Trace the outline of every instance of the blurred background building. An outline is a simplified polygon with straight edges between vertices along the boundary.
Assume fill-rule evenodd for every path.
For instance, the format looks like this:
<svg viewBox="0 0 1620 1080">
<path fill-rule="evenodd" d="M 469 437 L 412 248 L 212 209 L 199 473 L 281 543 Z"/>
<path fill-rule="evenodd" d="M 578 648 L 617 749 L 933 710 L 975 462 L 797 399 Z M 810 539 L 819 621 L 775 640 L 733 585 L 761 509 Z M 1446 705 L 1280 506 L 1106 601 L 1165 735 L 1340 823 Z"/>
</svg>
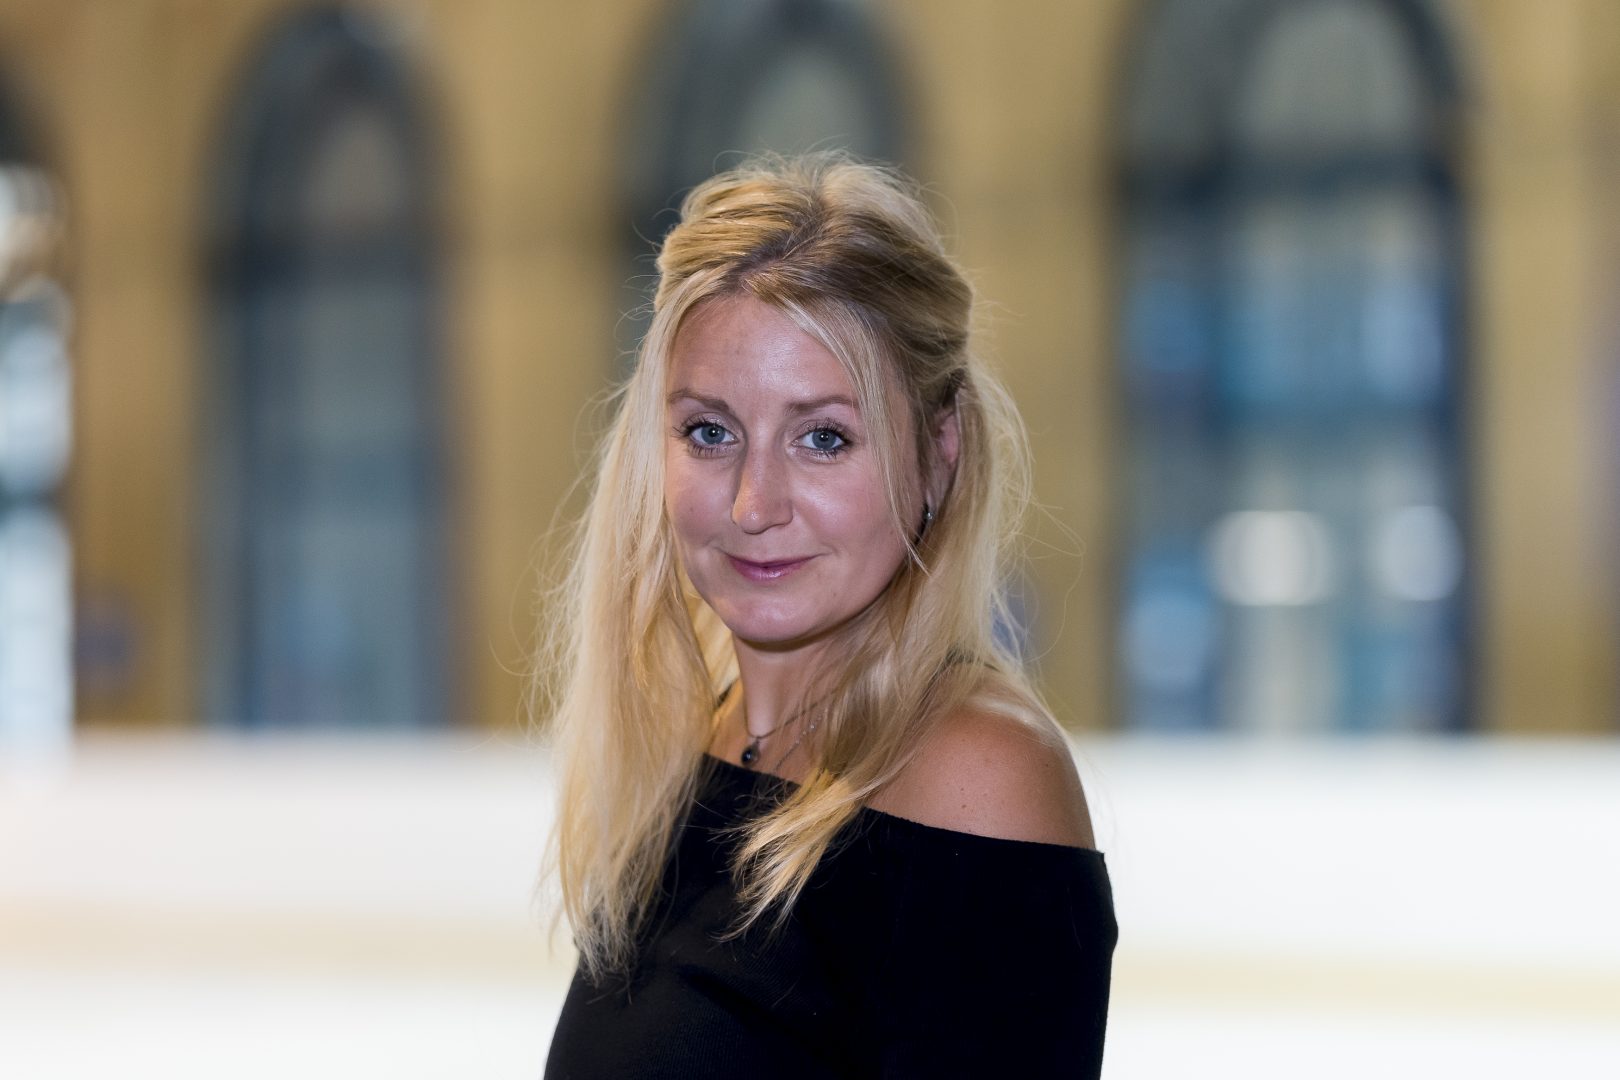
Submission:
<svg viewBox="0 0 1620 1080">
<path fill-rule="evenodd" d="M 1435 770 L 1476 753 L 1477 735 L 1580 736 L 1568 761 L 1610 753 L 1620 716 L 1620 364 L 1620 4 L 1591 0 L 408 0 L 317 4 L 281 0 L 0 0 L 0 760 L 96 764 L 97 747 L 165 737 L 204 777 L 239 775 L 196 747 L 248 732 L 489 739 L 520 731 L 539 576 L 581 494 L 575 485 L 603 416 L 592 404 L 627 368 L 645 318 L 653 249 L 684 189 L 751 150 L 837 146 L 900 166 L 923 183 L 985 302 L 981 347 L 1008 380 L 1031 429 L 1039 504 L 1019 597 L 1022 640 L 1062 721 L 1118 766 L 1121 830 L 1193 753 L 1301 740 L 1116 741 L 1175 733 L 1444 735 Z M 50 803 L 12 803 L 11 842 L 43 858 Z M 1611 969 L 1596 982 L 1557 983 L 1577 1014 L 1620 984 Z M 1588 823 L 1615 809 L 1582 796 L 1535 821 Z M 0 944 L 32 933 L 19 870 Z M 1522 776 L 1492 757 L 1476 790 L 1508 794 Z M 1311 740 L 1306 754 L 1347 761 L 1366 746 Z M 1579 776 L 1538 757 L 1543 792 Z M 212 814 L 206 798 L 162 827 Z"/>
<path fill-rule="evenodd" d="M 902 166 L 926 184 L 987 304 L 983 345 L 1010 380 L 1032 429 L 1042 505 L 1023 601 L 1028 648 L 1065 723 L 1083 729 L 1614 731 L 1620 658 L 1613 299 L 1620 267 L 1606 185 L 1620 167 L 1620 16 L 1601 0 L 1436 0 L 1003 3 L 730 0 L 561 4 L 473 0 L 314 6 L 277 0 L 97 3 L 0 3 L 0 146 L 4 260 L 0 704 L 8 739 L 46 739 L 93 727 L 501 728 L 518 723 L 535 578 L 595 430 L 586 404 L 624 370 L 643 321 L 650 253 L 681 191 L 746 150 L 838 145 Z"/>
</svg>

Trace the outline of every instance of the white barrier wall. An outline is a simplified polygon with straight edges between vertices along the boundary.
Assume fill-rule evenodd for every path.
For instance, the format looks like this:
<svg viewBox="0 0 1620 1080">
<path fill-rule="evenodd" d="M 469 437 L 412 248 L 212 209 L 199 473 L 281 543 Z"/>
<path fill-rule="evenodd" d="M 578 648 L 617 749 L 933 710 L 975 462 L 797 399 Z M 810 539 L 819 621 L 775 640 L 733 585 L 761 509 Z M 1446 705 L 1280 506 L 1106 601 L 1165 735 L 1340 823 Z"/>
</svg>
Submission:
<svg viewBox="0 0 1620 1080">
<path fill-rule="evenodd" d="M 55 772 L 0 767 L 0 1077 L 537 1077 L 572 964 L 566 947 L 550 949 L 530 899 L 550 798 L 544 753 L 494 741 L 197 737 L 85 739 Z M 1121 928 L 1106 1075 L 1117 1080 L 1177 1077 L 1616 1077 L 1620 1063 L 1620 744 L 1338 741 L 1303 743 L 1089 740 L 1077 750 L 1114 880 Z"/>
</svg>

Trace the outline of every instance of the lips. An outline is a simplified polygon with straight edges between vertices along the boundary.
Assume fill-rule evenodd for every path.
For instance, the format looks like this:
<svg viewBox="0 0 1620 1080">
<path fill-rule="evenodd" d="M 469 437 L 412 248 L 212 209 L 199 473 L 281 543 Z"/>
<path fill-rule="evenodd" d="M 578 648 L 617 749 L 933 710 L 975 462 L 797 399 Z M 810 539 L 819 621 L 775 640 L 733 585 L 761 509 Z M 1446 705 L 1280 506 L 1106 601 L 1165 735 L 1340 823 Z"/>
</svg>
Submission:
<svg viewBox="0 0 1620 1080">
<path fill-rule="evenodd" d="M 813 556 L 783 560 L 763 562 L 742 559 L 735 556 L 727 555 L 729 562 L 739 575 L 749 580 L 759 582 L 771 582 L 783 579 L 808 563 Z"/>
</svg>

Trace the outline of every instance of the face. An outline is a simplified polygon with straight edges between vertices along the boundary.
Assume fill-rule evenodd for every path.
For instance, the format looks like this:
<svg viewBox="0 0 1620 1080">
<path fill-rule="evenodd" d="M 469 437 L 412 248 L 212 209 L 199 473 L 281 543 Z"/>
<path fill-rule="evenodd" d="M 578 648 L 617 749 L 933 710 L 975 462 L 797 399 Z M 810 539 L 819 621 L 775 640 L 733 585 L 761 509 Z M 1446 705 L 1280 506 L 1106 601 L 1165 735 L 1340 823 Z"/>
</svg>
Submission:
<svg viewBox="0 0 1620 1080">
<path fill-rule="evenodd" d="M 740 642 L 761 649 L 784 650 L 824 640 L 873 603 L 900 567 L 907 548 L 891 514 L 876 441 L 856 403 L 853 386 L 836 358 L 777 309 L 750 297 L 726 297 L 702 305 L 683 322 L 671 353 L 666 405 L 669 442 L 664 473 L 665 505 L 683 566 L 695 588 Z M 921 516 L 922 484 L 909 497 Z M 915 461 L 904 461 L 901 476 L 916 474 Z M 913 445 L 907 430 L 899 445 Z"/>
</svg>

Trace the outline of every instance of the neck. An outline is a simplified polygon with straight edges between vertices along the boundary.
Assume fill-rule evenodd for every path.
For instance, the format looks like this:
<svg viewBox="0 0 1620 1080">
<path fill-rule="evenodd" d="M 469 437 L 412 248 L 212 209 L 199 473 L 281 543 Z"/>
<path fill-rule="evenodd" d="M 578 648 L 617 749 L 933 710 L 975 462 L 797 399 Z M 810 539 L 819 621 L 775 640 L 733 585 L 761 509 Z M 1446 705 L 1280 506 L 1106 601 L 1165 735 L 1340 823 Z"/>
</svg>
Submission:
<svg viewBox="0 0 1620 1080">
<path fill-rule="evenodd" d="M 760 736 L 775 731 L 804 706 L 804 695 L 816 656 L 808 647 L 786 652 L 759 649 L 737 640 L 734 645 L 738 663 L 739 679 L 746 696 L 742 698 L 744 724 L 750 736 Z"/>
</svg>

